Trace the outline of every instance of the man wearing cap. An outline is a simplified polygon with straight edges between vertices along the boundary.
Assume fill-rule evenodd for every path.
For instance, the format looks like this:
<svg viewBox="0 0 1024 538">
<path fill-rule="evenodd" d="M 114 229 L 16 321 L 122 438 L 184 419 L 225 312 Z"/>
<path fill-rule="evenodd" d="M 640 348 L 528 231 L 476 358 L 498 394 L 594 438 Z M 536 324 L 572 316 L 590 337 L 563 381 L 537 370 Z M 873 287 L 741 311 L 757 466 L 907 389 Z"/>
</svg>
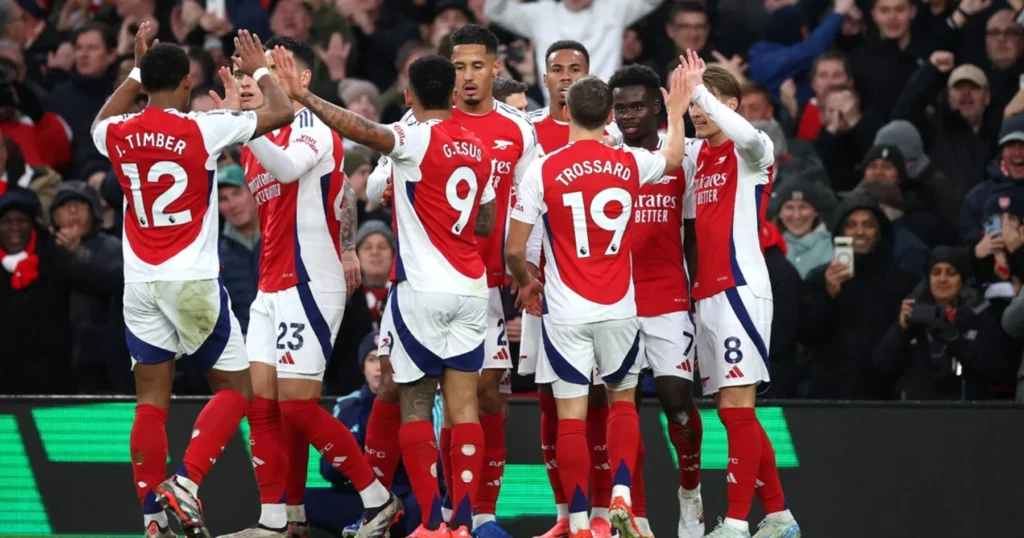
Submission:
<svg viewBox="0 0 1024 538">
<path fill-rule="evenodd" d="M 74 393 L 75 383 L 71 362 L 72 344 L 69 307 L 72 293 L 77 292 L 103 296 L 118 293 L 123 283 L 123 272 L 120 265 L 113 267 L 97 263 L 91 257 L 72 254 L 66 245 L 69 241 L 55 237 L 40 224 L 40 203 L 31 193 L 13 191 L 0 196 L 0 321 L 0 341 L 4 341 L 4 357 L 11 360 L 0 361 L 0 394 Z"/>
<path fill-rule="evenodd" d="M 219 249 L 222 267 L 222 277 L 230 298 L 233 311 L 238 319 L 243 335 L 247 334 L 250 306 L 256 296 L 259 273 L 259 265 L 261 241 L 257 205 L 245 181 L 244 172 L 239 165 L 231 164 L 218 170 L 218 208 L 223 218 L 223 224 L 219 239 Z"/>
<path fill-rule="evenodd" d="M 988 78 L 979 67 L 964 63 L 954 69 L 955 59 L 952 53 L 947 51 L 937 51 L 931 54 L 929 62 L 922 65 L 906 85 L 893 111 L 892 117 L 911 121 L 924 138 L 925 147 L 939 168 L 952 178 L 971 187 L 983 179 L 984 166 L 992 156 L 1000 123 L 1001 112 L 990 106 L 991 98 Z M 933 102 L 943 87 L 942 82 L 947 73 L 946 99 L 931 116 L 926 115 L 926 106 Z"/>
<path fill-rule="evenodd" d="M 961 210 L 960 232 L 964 241 L 973 244 L 981 239 L 985 215 L 983 211 L 985 203 L 996 188 L 1006 185 L 1024 186 L 1024 114 L 1018 114 L 1004 120 L 998 139 L 999 155 L 990 162 L 986 170 L 987 179 L 973 187 L 968 193 Z"/>
</svg>

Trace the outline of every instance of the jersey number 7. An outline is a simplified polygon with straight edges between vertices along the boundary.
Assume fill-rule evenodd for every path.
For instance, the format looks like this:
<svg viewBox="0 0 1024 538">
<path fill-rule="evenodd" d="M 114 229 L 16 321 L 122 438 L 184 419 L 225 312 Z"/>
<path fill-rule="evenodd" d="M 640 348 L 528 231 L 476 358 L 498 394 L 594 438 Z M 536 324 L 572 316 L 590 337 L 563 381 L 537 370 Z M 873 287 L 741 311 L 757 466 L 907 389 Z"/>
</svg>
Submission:
<svg viewBox="0 0 1024 538">
<path fill-rule="evenodd" d="M 632 197 L 628 191 L 621 188 L 614 187 L 602 190 L 595 195 L 590 203 L 589 212 L 590 219 L 598 228 L 614 233 L 604 253 L 606 255 L 613 255 L 619 252 L 624 233 L 632 212 L 626 209 L 631 207 Z M 562 195 L 563 205 L 571 209 L 574 226 L 576 253 L 579 258 L 588 258 L 591 254 L 590 240 L 587 221 L 587 213 L 582 192 L 569 192 Z M 623 210 L 616 217 L 609 217 L 605 210 L 609 202 L 618 202 Z"/>
<path fill-rule="evenodd" d="M 166 208 L 176 201 L 187 190 L 188 178 L 186 171 L 177 163 L 170 161 L 160 161 L 153 164 L 146 173 L 146 183 L 155 183 L 165 175 L 173 177 L 173 182 L 170 187 L 157 197 L 152 206 L 151 211 L 152 215 L 151 219 L 147 217 L 147 211 L 142 193 L 142 185 L 138 163 L 122 163 L 121 168 L 122 172 L 129 180 L 133 206 L 140 226 L 144 228 L 151 225 L 156 227 L 175 226 L 186 224 L 192 221 L 192 213 L 188 209 L 171 213 L 166 213 Z"/>
</svg>

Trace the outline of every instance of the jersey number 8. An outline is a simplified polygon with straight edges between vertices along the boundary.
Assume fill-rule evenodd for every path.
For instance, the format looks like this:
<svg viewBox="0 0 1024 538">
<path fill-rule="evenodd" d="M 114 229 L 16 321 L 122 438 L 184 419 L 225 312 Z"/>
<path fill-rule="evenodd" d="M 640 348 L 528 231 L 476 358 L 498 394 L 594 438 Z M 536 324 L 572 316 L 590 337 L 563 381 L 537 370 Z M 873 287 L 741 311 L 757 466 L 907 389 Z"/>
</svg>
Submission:
<svg viewBox="0 0 1024 538">
<path fill-rule="evenodd" d="M 632 198 L 629 192 L 622 188 L 608 188 L 597 193 L 591 202 L 589 210 L 590 218 L 597 227 L 614 233 L 604 253 L 606 255 L 613 255 L 619 252 L 625 230 L 630 218 L 630 210 Z M 576 253 L 579 258 L 588 258 L 591 254 L 590 242 L 584 200 L 582 192 L 563 193 L 563 205 L 571 208 L 574 226 Z M 608 216 L 605 210 L 609 202 L 617 202 L 621 204 L 622 210 L 620 214 L 613 218 Z"/>
<path fill-rule="evenodd" d="M 129 180 L 134 209 L 140 226 L 144 228 L 151 225 L 156 227 L 175 226 L 183 225 L 192 221 L 192 215 L 190 209 L 171 213 L 165 213 L 166 208 L 173 203 L 186 191 L 188 180 L 187 172 L 179 164 L 169 161 L 160 161 L 153 164 L 149 169 L 146 175 L 146 183 L 157 183 L 161 177 L 168 175 L 172 177 L 174 181 L 169 188 L 156 198 L 152 207 L 152 221 L 147 217 L 142 192 L 142 184 L 138 165 L 134 163 L 123 163 L 121 167 L 123 173 Z"/>
<path fill-rule="evenodd" d="M 469 167 L 464 166 L 456 169 L 448 179 L 446 185 L 446 197 L 449 204 L 452 208 L 459 212 L 459 218 L 452 227 L 452 233 L 459 234 L 463 231 L 469 220 L 476 203 L 476 196 L 478 188 L 475 172 Z M 458 193 L 459 185 L 464 182 L 469 186 L 464 197 L 460 197 Z"/>
</svg>

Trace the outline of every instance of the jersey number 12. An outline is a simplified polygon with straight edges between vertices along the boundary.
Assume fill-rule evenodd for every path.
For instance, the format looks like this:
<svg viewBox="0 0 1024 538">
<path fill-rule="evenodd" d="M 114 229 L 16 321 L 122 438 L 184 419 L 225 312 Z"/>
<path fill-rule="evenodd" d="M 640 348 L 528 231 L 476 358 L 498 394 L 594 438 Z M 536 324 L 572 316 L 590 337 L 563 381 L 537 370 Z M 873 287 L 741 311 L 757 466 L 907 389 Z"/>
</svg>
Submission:
<svg viewBox="0 0 1024 538">
<path fill-rule="evenodd" d="M 170 187 L 157 197 L 152 206 L 152 221 L 147 216 L 147 211 L 142 194 L 142 184 L 138 164 L 134 163 L 122 163 L 121 168 L 123 173 L 129 180 L 134 210 L 140 226 L 144 228 L 152 225 L 156 227 L 177 226 L 191 222 L 192 218 L 191 211 L 187 210 L 167 213 L 166 208 L 173 203 L 186 191 L 188 180 L 187 172 L 179 164 L 169 161 L 160 161 L 153 164 L 149 169 L 146 175 L 146 183 L 155 183 L 165 175 L 173 177 L 173 182 Z"/>
<path fill-rule="evenodd" d="M 606 255 L 613 255 L 619 252 L 626 227 L 630 218 L 630 212 L 625 209 L 631 207 L 632 197 L 627 190 L 620 188 L 607 188 L 597 193 L 591 201 L 589 209 L 589 217 L 598 228 L 614 233 L 604 253 Z M 571 209 L 574 226 L 576 253 L 579 258 L 586 258 L 591 255 L 591 251 L 586 209 L 582 192 L 563 193 L 563 205 Z M 615 217 L 609 217 L 605 210 L 609 202 L 618 202 L 623 210 Z"/>
</svg>

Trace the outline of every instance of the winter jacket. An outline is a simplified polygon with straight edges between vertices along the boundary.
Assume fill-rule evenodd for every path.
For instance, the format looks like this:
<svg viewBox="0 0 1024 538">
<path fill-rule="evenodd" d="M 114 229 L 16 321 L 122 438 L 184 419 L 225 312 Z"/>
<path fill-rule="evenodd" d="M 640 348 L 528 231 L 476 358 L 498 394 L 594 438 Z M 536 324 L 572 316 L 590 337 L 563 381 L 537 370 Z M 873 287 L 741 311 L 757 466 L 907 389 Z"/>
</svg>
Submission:
<svg viewBox="0 0 1024 538">
<path fill-rule="evenodd" d="M 996 158 L 990 162 L 986 170 L 987 179 L 971 188 L 965 198 L 961 210 L 960 231 L 962 238 L 966 244 L 974 245 L 983 234 L 985 216 L 984 206 L 994 192 L 998 189 L 1019 185 L 1024 187 L 1024 178 L 1016 179 L 1009 177 L 1005 172 L 1002 166 L 1001 158 Z"/>
<path fill-rule="evenodd" d="M 238 320 L 243 334 L 247 334 L 250 307 L 256 296 L 258 288 L 261 241 L 258 231 L 254 238 L 247 238 L 233 226 L 225 222 L 219 240 L 218 248 L 221 261 L 221 275 L 231 301 L 233 312 Z"/>
<path fill-rule="evenodd" d="M 801 276 L 786 258 L 786 244 L 778 230 L 768 221 L 762 227 L 762 246 L 772 288 L 773 302 L 773 314 L 769 355 L 771 367 L 771 385 L 765 395 L 771 397 L 783 397 L 796 396 L 790 387 L 791 373 L 794 369 L 798 355 L 797 342 L 797 332 L 803 282 Z"/>
</svg>

